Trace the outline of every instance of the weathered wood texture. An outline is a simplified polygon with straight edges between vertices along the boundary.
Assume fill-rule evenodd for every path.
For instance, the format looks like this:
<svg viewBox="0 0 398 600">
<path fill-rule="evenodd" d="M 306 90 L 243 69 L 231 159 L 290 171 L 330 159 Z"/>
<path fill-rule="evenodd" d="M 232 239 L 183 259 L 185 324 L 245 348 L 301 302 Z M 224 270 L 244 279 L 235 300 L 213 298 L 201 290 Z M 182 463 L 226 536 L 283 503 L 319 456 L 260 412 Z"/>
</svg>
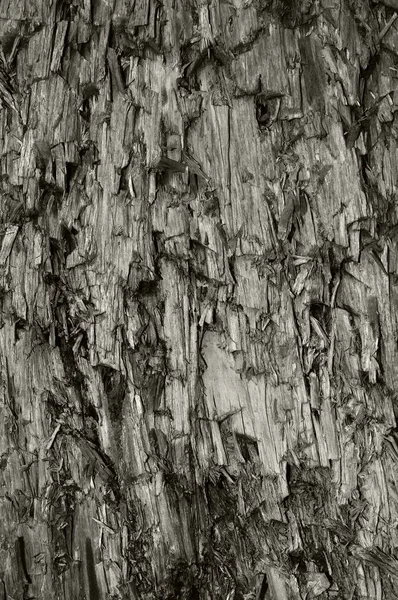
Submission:
<svg viewBox="0 0 398 600">
<path fill-rule="evenodd" d="M 398 436 L 395 419 L 398 387 L 397 309 L 398 305 L 397 120 L 398 39 L 393 0 L 373 4 L 366 0 L 68 0 L 0 0 L 1 247 L 0 412 L 0 599 L 236 599 L 394 599 L 398 573 Z"/>
</svg>

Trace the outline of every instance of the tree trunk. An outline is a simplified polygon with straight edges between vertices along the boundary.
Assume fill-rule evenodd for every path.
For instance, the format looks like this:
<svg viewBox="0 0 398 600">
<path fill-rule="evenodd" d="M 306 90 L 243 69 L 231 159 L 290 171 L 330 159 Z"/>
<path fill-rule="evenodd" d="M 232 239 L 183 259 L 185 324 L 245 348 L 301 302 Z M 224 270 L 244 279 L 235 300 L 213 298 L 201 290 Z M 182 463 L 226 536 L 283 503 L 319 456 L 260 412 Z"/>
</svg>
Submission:
<svg viewBox="0 0 398 600">
<path fill-rule="evenodd" d="M 398 386 L 397 310 L 398 306 L 397 109 L 398 46 L 396 0 L 374 3 L 362 0 L 0 0 L 1 195 L 0 449 L 0 600 L 39 599 L 178 599 L 235 600 L 394 599 L 398 575 L 398 433 L 395 420 Z"/>
</svg>

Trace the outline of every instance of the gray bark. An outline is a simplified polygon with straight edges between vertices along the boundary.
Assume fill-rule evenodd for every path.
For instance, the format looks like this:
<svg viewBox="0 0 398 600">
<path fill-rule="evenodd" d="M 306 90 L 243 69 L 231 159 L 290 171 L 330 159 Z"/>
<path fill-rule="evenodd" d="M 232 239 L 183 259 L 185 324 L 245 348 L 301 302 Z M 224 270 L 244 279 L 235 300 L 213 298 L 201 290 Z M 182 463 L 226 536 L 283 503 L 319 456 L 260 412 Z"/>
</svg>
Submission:
<svg viewBox="0 0 398 600">
<path fill-rule="evenodd" d="M 250 600 L 395 598 L 397 567 L 397 327 L 398 284 L 397 249 L 397 42 L 395 2 L 252 0 L 76 0 L 50 3 L 43 0 L 0 1 L 1 244 L 0 415 L 0 599 L 207 599 Z"/>
</svg>

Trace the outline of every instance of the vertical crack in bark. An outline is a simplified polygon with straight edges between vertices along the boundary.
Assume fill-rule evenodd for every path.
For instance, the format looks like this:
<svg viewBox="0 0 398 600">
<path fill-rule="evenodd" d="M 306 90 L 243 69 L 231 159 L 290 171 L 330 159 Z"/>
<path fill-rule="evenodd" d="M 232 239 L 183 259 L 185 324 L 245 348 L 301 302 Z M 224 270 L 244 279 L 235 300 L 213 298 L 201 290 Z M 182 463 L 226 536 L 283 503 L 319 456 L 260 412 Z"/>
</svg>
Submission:
<svg viewBox="0 0 398 600">
<path fill-rule="evenodd" d="M 25 541 L 23 536 L 19 536 L 15 542 L 15 550 L 17 563 L 19 566 L 20 572 L 23 579 L 24 584 L 27 585 L 31 583 L 31 579 L 27 569 Z"/>
</svg>

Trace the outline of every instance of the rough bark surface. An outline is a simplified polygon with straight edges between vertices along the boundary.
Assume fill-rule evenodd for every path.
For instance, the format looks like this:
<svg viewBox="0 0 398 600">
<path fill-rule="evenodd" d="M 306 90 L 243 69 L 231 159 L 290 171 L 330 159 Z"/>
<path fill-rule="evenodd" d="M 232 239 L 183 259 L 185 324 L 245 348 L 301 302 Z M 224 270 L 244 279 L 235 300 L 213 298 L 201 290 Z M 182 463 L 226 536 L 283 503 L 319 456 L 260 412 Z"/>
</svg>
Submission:
<svg viewBox="0 0 398 600">
<path fill-rule="evenodd" d="M 396 598 L 398 571 L 398 434 L 395 417 L 398 406 L 398 268 L 397 155 L 398 1 L 373 3 L 368 0 L 0 0 L 0 137 L 1 141 L 0 348 L 0 599 L 190 599 L 267 600 Z"/>
</svg>

